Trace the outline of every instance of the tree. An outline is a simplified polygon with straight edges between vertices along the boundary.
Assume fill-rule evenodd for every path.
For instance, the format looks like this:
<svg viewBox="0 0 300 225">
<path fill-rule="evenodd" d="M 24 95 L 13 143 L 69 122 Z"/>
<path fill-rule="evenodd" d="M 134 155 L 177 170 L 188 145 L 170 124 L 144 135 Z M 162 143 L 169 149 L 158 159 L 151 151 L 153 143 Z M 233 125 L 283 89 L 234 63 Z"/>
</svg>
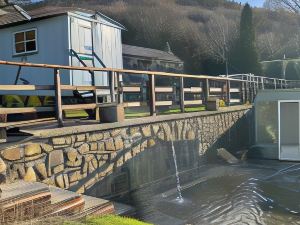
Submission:
<svg viewBox="0 0 300 225">
<path fill-rule="evenodd" d="M 287 46 L 281 43 L 280 39 L 277 36 L 274 32 L 267 32 L 259 35 L 258 34 L 257 41 L 257 48 L 260 56 L 265 60 L 269 60 L 276 59 L 276 57 L 281 56 L 282 58 L 284 54 L 284 50 L 285 50 Z"/>
<path fill-rule="evenodd" d="M 238 69 L 242 73 L 253 73 L 259 75 L 261 72 L 261 67 L 258 61 L 258 56 L 255 43 L 255 32 L 253 24 L 253 19 L 252 10 L 249 4 L 246 4 L 242 11 L 240 25 L 240 30 L 239 39 L 236 47 L 232 50 L 234 67 Z"/>
<path fill-rule="evenodd" d="M 275 9 L 282 8 L 291 11 L 295 13 L 299 13 L 300 11 L 300 0 L 266 0 L 264 4 L 264 7 L 271 9 Z"/>
<path fill-rule="evenodd" d="M 229 51 L 236 40 L 238 31 L 235 21 L 226 18 L 222 15 L 216 14 L 212 14 L 209 20 L 206 25 L 206 30 L 205 49 L 209 57 L 225 65 L 226 74 L 228 74 Z"/>
</svg>

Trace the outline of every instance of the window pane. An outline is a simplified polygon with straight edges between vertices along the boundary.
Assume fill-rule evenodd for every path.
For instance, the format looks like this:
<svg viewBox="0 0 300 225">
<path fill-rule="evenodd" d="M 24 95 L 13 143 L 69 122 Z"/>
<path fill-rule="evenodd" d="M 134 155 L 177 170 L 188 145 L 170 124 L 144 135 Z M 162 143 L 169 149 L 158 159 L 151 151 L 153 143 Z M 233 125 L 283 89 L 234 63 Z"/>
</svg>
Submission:
<svg viewBox="0 0 300 225">
<path fill-rule="evenodd" d="M 27 31 L 26 34 L 26 40 L 34 40 L 35 38 L 35 31 L 33 30 L 31 31 Z"/>
<path fill-rule="evenodd" d="M 36 45 L 35 41 L 29 41 L 31 42 L 27 42 L 26 45 L 26 51 L 35 51 L 36 49 Z"/>
<path fill-rule="evenodd" d="M 22 32 L 20 33 L 16 33 L 15 36 L 15 42 L 20 42 L 24 41 L 24 33 Z"/>
<path fill-rule="evenodd" d="M 19 43 L 15 45 L 16 53 L 20 53 L 25 52 L 25 47 L 24 43 Z"/>
</svg>

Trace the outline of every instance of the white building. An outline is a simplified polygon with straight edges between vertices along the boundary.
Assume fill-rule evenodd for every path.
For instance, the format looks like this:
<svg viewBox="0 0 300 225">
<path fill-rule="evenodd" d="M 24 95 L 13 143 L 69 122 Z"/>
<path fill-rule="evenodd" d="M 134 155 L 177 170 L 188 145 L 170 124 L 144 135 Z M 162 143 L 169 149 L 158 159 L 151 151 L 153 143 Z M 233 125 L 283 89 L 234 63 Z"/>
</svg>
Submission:
<svg viewBox="0 0 300 225">
<path fill-rule="evenodd" d="M 122 54 L 121 31 L 125 28 L 117 22 L 98 12 L 80 9 L 55 7 L 46 7 L 33 10 L 27 12 L 18 7 L 9 6 L 1 8 L 2 14 L 0 14 L 0 60 L 63 65 L 78 66 L 89 66 L 115 68 L 123 68 Z M 18 77 L 18 67 L 0 66 L 1 77 L 0 78 L 0 84 L 29 84 L 46 85 L 53 84 L 53 71 L 49 70 L 33 68 L 22 68 Z M 63 70 L 61 78 L 63 84 L 76 85 L 87 85 L 108 86 L 108 76 L 100 72 L 96 72 L 94 82 L 91 74 L 86 71 L 69 71 Z M 44 92 L 39 95 L 48 95 L 49 93 Z"/>
</svg>

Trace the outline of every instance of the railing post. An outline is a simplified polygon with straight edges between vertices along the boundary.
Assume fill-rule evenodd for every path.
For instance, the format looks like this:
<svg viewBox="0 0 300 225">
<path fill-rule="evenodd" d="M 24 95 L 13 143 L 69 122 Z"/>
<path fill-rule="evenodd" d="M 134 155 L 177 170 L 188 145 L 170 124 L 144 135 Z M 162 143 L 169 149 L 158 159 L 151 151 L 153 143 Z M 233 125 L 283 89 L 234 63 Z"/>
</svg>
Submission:
<svg viewBox="0 0 300 225">
<path fill-rule="evenodd" d="M 250 78 L 248 73 L 246 76 L 247 77 L 246 84 L 246 102 L 249 101 L 250 103 Z"/>
<path fill-rule="evenodd" d="M 246 102 L 246 90 L 245 85 L 246 87 L 245 83 L 247 82 L 243 81 L 241 83 L 241 93 L 242 103 L 245 104 Z"/>
<path fill-rule="evenodd" d="M 255 77 L 253 77 L 253 98 L 252 102 L 253 102 L 257 92 L 257 81 Z"/>
<path fill-rule="evenodd" d="M 204 103 L 206 104 L 208 100 L 210 92 L 210 90 L 209 79 L 205 79 L 203 83 L 203 87 L 204 99 Z"/>
<path fill-rule="evenodd" d="M 253 95 L 254 97 L 254 87 L 252 74 L 251 73 L 249 79 L 250 77 L 250 84 L 249 82 L 250 90 L 250 102 L 252 103 L 254 99 Z"/>
<path fill-rule="evenodd" d="M 6 128 L 0 128 L 0 143 L 4 143 L 7 142 L 7 135 Z M 5 114 L 0 114 L 0 122 L 2 123 L 6 123 L 7 121 L 7 115 Z"/>
<path fill-rule="evenodd" d="M 156 102 L 155 85 L 155 76 L 156 75 L 153 74 L 149 75 L 149 98 L 150 114 L 152 116 L 156 116 Z"/>
<path fill-rule="evenodd" d="M 117 85 L 118 89 L 117 87 L 118 93 L 117 92 L 118 98 L 118 102 L 119 104 L 123 103 L 123 88 L 122 90 L 123 86 L 122 83 L 121 74 L 118 72 L 116 73 L 117 77 Z"/>
<path fill-rule="evenodd" d="M 226 97 L 227 105 L 230 106 L 230 96 L 231 98 L 230 93 L 230 81 L 228 80 L 226 80 Z"/>
<path fill-rule="evenodd" d="M 100 121 L 100 111 L 98 106 L 98 102 L 97 89 L 95 88 L 94 92 L 93 90 L 94 94 L 94 96 L 95 100 L 94 98 L 96 106 L 95 111 L 95 119 L 96 121 Z M 95 87 L 95 84 L 94 85 Z"/>
<path fill-rule="evenodd" d="M 186 112 L 185 111 L 185 106 L 184 99 L 185 101 L 184 97 L 185 99 L 184 84 L 184 78 L 182 77 L 180 77 L 180 108 L 182 113 Z"/>
<path fill-rule="evenodd" d="M 60 71 L 58 69 L 54 69 L 54 80 L 55 90 L 56 108 L 56 119 L 58 120 L 58 124 L 60 127 L 63 126 L 63 120 L 62 105 L 61 88 Z"/>
<path fill-rule="evenodd" d="M 264 78 L 262 77 L 261 79 L 262 89 L 263 91 L 265 87 L 264 86 Z"/>
<path fill-rule="evenodd" d="M 115 103 L 116 102 L 115 89 L 115 80 L 114 73 L 111 71 L 107 72 L 109 73 L 109 77 L 110 89 L 111 103 Z"/>
<path fill-rule="evenodd" d="M 276 91 L 277 87 L 277 83 L 275 77 L 274 79 L 274 88 Z"/>
</svg>

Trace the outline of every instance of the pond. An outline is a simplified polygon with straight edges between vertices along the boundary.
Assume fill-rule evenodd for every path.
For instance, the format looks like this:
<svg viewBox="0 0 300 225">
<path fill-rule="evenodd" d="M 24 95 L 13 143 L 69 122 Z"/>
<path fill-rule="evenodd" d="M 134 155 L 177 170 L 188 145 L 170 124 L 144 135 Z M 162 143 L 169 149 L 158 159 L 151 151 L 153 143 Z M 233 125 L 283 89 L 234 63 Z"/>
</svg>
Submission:
<svg viewBox="0 0 300 225">
<path fill-rule="evenodd" d="M 182 193 L 183 201 L 179 200 L 175 180 L 174 185 L 174 189 L 164 190 L 164 183 L 167 183 L 165 179 L 154 183 L 132 192 L 125 202 L 132 204 L 136 209 L 136 215 L 139 219 L 160 225 L 205 224 L 272 224 L 300 224 L 300 164 L 275 161 L 252 160 L 234 165 L 230 165 L 220 161 L 202 163 L 201 169 L 197 168 L 198 174 L 198 178 L 186 183 L 182 184 Z M 194 171 L 180 171 L 179 177 L 189 176 Z M 176 180 L 175 176 L 167 178 Z"/>
</svg>

